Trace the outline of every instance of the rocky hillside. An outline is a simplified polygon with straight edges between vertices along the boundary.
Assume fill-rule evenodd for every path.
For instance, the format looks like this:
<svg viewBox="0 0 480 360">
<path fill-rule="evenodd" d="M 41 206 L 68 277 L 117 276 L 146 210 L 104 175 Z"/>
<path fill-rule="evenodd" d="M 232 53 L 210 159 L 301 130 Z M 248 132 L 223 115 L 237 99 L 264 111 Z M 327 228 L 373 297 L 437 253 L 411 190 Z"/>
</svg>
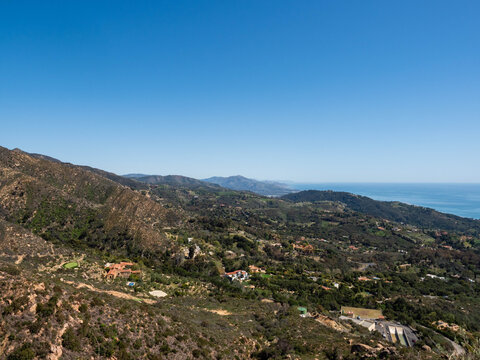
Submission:
<svg viewBox="0 0 480 360">
<path fill-rule="evenodd" d="M 165 251 L 169 246 L 169 240 L 164 236 L 163 228 L 182 222 L 180 213 L 166 209 L 156 202 L 149 199 L 131 188 L 111 180 L 102 173 L 81 167 L 32 156 L 19 150 L 10 151 L 0 147 L 0 213 L 8 221 L 19 224 L 25 228 L 42 237 L 56 242 L 101 247 L 107 244 L 120 247 L 137 247 L 140 251 L 147 248 L 151 251 Z"/>
</svg>

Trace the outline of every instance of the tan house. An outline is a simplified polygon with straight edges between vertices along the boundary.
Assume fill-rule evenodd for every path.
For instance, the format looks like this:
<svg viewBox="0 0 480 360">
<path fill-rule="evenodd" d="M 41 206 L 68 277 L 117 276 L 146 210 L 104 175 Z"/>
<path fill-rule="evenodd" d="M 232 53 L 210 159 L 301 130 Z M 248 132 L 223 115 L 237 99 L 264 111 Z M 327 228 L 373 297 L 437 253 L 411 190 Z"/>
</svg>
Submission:
<svg viewBox="0 0 480 360">
<path fill-rule="evenodd" d="M 293 248 L 296 250 L 303 251 L 301 252 L 308 253 L 312 253 L 314 252 L 314 248 L 313 246 L 309 244 L 305 245 L 297 244 L 293 244 Z"/>
<path fill-rule="evenodd" d="M 250 273 L 264 273 L 266 272 L 265 268 L 258 267 L 254 265 L 249 265 L 249 269 Z"/>
<path fill-rule="evenodd" d="M 438 322 L 434 322 L 432 323 L 434 326 L 435 324 L 438 329 L 443 330 L 448 329 L 454 332 L 456 332 L 460 330 L 460 329 L 459 325 L 455 324 L 450 324 L 441 320 L 436 321 Z"/>
</svg>

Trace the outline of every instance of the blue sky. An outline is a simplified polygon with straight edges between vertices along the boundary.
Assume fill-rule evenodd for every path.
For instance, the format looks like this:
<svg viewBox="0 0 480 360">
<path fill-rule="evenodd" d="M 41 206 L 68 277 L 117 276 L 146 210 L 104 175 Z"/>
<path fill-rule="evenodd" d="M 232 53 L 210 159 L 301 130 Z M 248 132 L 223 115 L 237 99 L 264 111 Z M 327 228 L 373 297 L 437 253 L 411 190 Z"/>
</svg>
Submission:
<svg viewBox="0 0 480 360">
<path fill-rule="evenodd" d="M 224 1 L 6 1 L 0 1 L 0 145 L 49 155 L 69 162 L 94 166 L 121 174 L 132 172 L 185 175 L 199 178 L 240 174 L 260 179 L 277 179 L 311 182 L 480 182 L 480 21 L 480 1 L 337 1 Z"/>
</svg>

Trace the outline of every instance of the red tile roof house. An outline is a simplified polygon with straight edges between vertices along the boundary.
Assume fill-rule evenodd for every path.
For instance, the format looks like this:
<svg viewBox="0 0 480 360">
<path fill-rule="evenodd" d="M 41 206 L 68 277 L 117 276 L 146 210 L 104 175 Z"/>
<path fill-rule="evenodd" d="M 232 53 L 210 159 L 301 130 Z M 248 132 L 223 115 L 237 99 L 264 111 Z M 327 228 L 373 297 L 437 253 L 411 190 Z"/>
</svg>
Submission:
<svg viewBox="0 0 480 360">
<path fill-rule="evenodd" d="M 236 280 L 240 281 L 247 280 L 249 276 L 248 272 L 247 272 L 243 270 L 237 270 L 230 272 L 224 274 L 226 275 L 223 275 L 231 280 Z"/>
<path fill-rule="evenodd" d="M 109 271 L 104 275 L 107 279 L 114 279 L 118 276 L 126 278 L 133 274 L 139 274 L 142 272 L 139 270 L 133 270 L 128 267 L 135 265 L 133 263 L 127 262 L 121 262 L 117 264 L 106 264 L 105 268 Z"/>
</svg>

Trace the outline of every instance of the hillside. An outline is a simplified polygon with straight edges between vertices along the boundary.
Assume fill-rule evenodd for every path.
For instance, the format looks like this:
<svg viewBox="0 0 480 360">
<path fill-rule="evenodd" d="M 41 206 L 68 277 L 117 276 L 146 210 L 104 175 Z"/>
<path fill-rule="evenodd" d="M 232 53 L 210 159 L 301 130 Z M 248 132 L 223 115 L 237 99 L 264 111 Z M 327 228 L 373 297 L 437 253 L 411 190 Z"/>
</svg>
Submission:
<svg viewBox="0 0 480 360">
<path fill-rule="evenodd" d="M 464 231 L 462 218 L 456 228 L 453 222 L 421 222 L 429 226 L 414 224 L 416 215 L 403 224 L 385 217 L 383 204 L 359 197 L 356 209 L 346 204 L 354 195 L 301 193 L 275 198 L 198 183 L 182 177 L 162 177 L 163 184 L 142 182 L 95 169 L 66 163 L 44 156 L 0 147 L 0 359 L 77 359 L 81 358 L 154 359 L 354 359 L 378 358 L 399 359 L 441 359 L 466 349 L 473 360 L 480 350 L 480 239 L 475 233 Z M 419 340 L 410 347 L 393 344 L 380 335 L 339 317 L 342 306 L 381 310 L 389 322 L 415 333 Z M 134 271 L 125 277 L 107 278 L 106 263 L 131 263 Z M 249 271 L 246 280 L 227 279 L 224 274 L 237 270 Z M 380 216 L 362 210 L 368 203 Z"/>
<path fill-rule="evenodd" d="M 165 252 L 170 242 L 161 231 L 159 224 L 169 226 L 180 221 L 177 214 L 164 208 L 157 203 L 142 196 L 127 186 L 113 181 L 101 175 L 110 176 L 106 172 L 45 159 L 30 155 L 19 150 L 10 151 L 0 147 L 0 213 L 4 214 L 6 220 L 16 223 L 47 239 L 74 244 L 103 247 L 105 242 L 113 243 L 120 242 L 116 246 L 134 246 L 140 249 L 154 249 Z"/>
<path fill-rule="evenodd" d="M 469 231 L 478 234 L 480 233 L 480 221 L 464 218 L 454 215 L 442 213 L 432 209 L 406 204 L 399 202 L 392 202 L 378 201 L 364 196 L 343 192 L 326 191 L 308 190 L 290 194 L 283 196 L 282 198 L 289 201 L 298 202 L 316 202 L 331 201 L 343 203 L 351 210 L 392 221 L 414 225 L 427 228 L 439 228 L 447 230 L 452 230 Z"/>
<path fill-rule="evenodd" d="M 221 177 L 214 177 L 203 179 L 203 181 L 211 183 L 217 184 L 225 188 L 242 191 L 250 191 L 261 195 L 270 196 L 280 196 L 294 191 L 287 186 L 287 185 L 279 183 L 266 181 L 260 181 L 248 178 L 238 175 L 239 176 Z"/>
<path fill-rule="evenodd" d="M 129 175 L 125 175 L 125 177 L 144 183 L 152 185 L 165 185 L 181 187 L 192 188 L 202 188 L 216 190 L 220 190 L 220 187 L 210 183 L 192 178 L 187 177 L 178 175 L 166 175 L 168 176 L 154 175 L 130 174 Z"/>
</svg>

